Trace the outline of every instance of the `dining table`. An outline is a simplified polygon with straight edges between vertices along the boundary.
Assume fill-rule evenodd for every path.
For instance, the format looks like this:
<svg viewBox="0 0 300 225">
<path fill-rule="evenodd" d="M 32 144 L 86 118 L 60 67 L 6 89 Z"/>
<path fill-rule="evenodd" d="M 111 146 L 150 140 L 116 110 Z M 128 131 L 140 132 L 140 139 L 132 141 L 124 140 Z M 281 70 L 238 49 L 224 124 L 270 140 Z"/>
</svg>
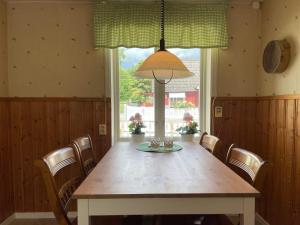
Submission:
<svg viewBox="0 0 300 225">
<path fill-rule="evenodd" d="M 90 216 L 135 215 L 173 215 L 188 214 L 192 215 L 215 214 L 235 214 L 240 215 L 240 222 L 244 225 L 255 225 L 255 199 L 260 193 L 217 158 L 197 143 L 189 142 L 175 142 L 182 147 L 181 151 L 162 153 L 138 151 L 136 143 L 128 142 L 119 142 L 114 144 L 102 159 L 76 190 L 73 196 L 77 200 L 78 220 L 78 225 L 90 225 Z"/>
</svg>

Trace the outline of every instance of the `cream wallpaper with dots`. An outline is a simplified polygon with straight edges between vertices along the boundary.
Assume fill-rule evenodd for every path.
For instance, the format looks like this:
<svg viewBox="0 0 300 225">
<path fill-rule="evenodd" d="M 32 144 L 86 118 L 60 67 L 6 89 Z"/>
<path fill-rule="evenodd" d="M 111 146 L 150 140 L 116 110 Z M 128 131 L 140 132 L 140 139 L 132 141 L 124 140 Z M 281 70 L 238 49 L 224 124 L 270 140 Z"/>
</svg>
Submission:
<svg viewBox="0 0 300 225">
<path fill-rule="evenodd" d="M 218 70 L 217 81 L 217 96 L 255 96 L 257 89 L 258 60 L 261 43 L 261 14 L 260 10 L 256 10 L 247 4 L 230 4 L 228 15 L 230 41 L 228 49 L 219 50 Z"/>
<path fill-rule="evenodd" d="M 261 65 L 263 49 L 269 41 L 274 40 L 287 39 L 291 46 L 291 55 L 292 55 L 290 64 L 288 68 L 284 73 L 278 74 L 266 74 L 261 67 L 258 79 L 258 91 L 259 95 L 273 95 L 296 94 L 300 93 L 300 54 L 300 4 L 299 0 L 264 0 L 262 11 L 262 47 L 259 61 Z"/>
<path fill-rule="evenodd" d="M 90 4 L 81 1 L 63 2 L 31 2 L 13 1 L 8 3 L 7 13 L 8 23 L 8 74 L 9 96 L 30 97 L 70 97 L 74 96 L 83 97 L 98 97 L 104 95 L 104 79 L 105 63 L 104 50 L 93 50 L 92 17 L 92 8 Z M 228 49 L 219 50 L 218 71 L 216 88 L 218 96 L 254 96 L 257 92 L 258 61 L 261 45 L 261 25 L 260 10 L 254 10 L 249 4 L 231 4 L 228 14 L 229 23 L 230 45 Z"/>
<path fill-rule="evenodd" d="M 91 97 L 103 96 L 104 91 L 104 54 L 102 50 L 93 50 L 91 22 L 92 10 L 90 4 L 72 2 L 60 3 L 36 3 L 32 2 L 26 3 L 12 3 L 8 3 L 8 42 L 9 60 L 8 64 L 9 78 L 9 96 L 28 96 L 32 97 L 49 96 L 55 96 L 66 97 L 70 96 Z M 230 48 L 219 51 L 219 64 L 217 82 L 217 96 L 252 96 L 256 94 L 257 61 L 260 44 L 260 13 L 246 4 L 232 4 L 228 14 L 229 20 Z"/>
<path fill-rule="evenodd" d="M 5 1 L 0 0 L 0 97 L 7 97 L 8 95 L 8 86 L 7 67 L 7 24 L 6 7 L 6 3 L 3 2 Z"/>
<path fill-rule="evenodd" d="M 9 96 L 30 97 L 71 97 L 75 96 L 80 97 L 101 97 L 104 93 L 104 83 L 105 63 L 104 50 L 96 50 L 93 48 L 92 19 L 92 8 L 91 4 L 83 2 L 54 2 L 43 3 L 33 2 L 9 2 L 7 10 L 8 18 L 8 72 Z"/>
</svg>

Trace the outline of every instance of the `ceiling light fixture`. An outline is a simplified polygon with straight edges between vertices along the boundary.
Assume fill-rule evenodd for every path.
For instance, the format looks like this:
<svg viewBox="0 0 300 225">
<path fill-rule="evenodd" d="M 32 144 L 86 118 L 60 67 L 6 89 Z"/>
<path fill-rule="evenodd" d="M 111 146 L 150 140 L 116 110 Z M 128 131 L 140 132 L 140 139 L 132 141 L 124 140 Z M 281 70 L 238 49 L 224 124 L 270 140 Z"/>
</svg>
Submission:
<svg viewBox="0 0 300 225">
<path fill-rule="evenodd" d="M 165 45 L 164 33 L 165 17 L 165 1 L 161 0 L 161 21 L 160 25 L 161 29 L 160 32 L 161 36 L 160 43 L 160 47 L 158 51 L 148 57 L 142 64 L 135 73 L 135 76 L 146 79 L 155 79 L 158 83 L 163 84 L 167 84 L 173 79 L 183 78 L 193 76 L 191 75 L 195 75 L 190 71 L 187 68 L 177 56 L 173 54 L 166 50 Z M 168 80 L 167 82 L 163 82 L 162 80 Z"/>
</svg>

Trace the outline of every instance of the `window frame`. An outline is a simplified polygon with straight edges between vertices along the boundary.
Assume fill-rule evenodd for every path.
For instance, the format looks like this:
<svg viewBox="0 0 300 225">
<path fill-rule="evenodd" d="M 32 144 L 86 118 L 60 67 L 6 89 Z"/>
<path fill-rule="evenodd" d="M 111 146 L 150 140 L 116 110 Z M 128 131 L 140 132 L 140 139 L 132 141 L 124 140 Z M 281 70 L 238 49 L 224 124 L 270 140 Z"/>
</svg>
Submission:
<svg viewBox="0 0 300 225">
<path fill-rule="evenodd" d="M 205 131 L 210 133 L 211 109 L 211 102 L 212 94 L 216 95 L 216 84 L 217 60 L 218 50 L 212 49 L 200 49 L 200 79 L 199 102 L 199 122 L 200 120 L 199 128 L 202 132 Z M 127 141 L 131 141 L 129 137 L 120 137 L 120 121 L 119 112 L 120 108 L 119 93 L 119 69 L 118 48 L 115 49 L 106 49 L 105 53 L 106 63 L 106 80 L 108 80 L 106 87 L 111 90 L 106 93 L 111 97 L 112 139 L 112 143 Z M 155 91 L 154 96 L 155 108 L 160 109 L 154 111 L 155 127 L 155 135 L 158 136 L 165 132 L 164 117 L 160 116 L 165 114 L 164 99 L 157 102 L 157 95 L 165 92 L 164 86 L 155 82 Z M 180 140 L 180 137 L 174 137 L 174 140 Z M 145 137 L 145 140 L 150 140 L 151 137 Z M 156 119 L 160 117 L 160 121 Z"/>
</svg>

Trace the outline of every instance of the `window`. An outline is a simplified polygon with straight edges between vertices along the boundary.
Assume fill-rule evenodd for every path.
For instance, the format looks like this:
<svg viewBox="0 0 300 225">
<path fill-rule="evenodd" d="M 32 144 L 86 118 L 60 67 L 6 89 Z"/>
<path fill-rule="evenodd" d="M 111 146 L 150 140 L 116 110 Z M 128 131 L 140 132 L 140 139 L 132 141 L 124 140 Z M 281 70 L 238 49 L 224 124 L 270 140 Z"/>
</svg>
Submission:
<svg viewBox="0 0 300 225">
<path fill-rule="evenodd" d="M 138 79 L 133 76 L 134 73 L 142 62 L 150 55 L 154 52 L 154 48 L 148 49 L 142 49 L 132 48 L 128 49 L 124 48 L 119 48 L 118 51 L 119 67 L 118 71 L 119 83 L 119 120 L 120 124 L 119 131 L 119 137 L 123 138 L 125 137 L 129 137 L 130 133 L 128 127 L 130 117 L 135 115 L 137 113 L 141 113 L 145 126 L 144 131 L 147 136 L 154 136 L 154 94 L 153 96 L 154 89 L 154 85 L 153 80 L 145 79 Z"/>
<path fill-rule="evenodd" d="M 166 102 L 165 107 L 165 136 L 178 136 L 179 134 L 176 130 L 178 127 L 183 125 L 183 117 L 184 113 L 188 113 L 192 115 L 195 122 L 199 124 L 200 118 L 199 98 L 200 76 L 200 49 L 169 49 L 169 51 L 173 53 L 180 58 L 185 65 L 190 71 L 194 73 L 194 76 L 188 78 L 180 79 L 174 79 L 168 84 L 165 87 Z"/>
<path fill-rule="evenodd" d="M 206 115 L 201 113 L 201 107 L 204 108 L 206 104 L 200 104 L 200 93 L 204 92 L 202 81 L 203 60 L 202 50 L 198 49 L 169 49 L 169 51 L 177 55 L 183 62 L 195 75 L 191 77 L 182 79 L 173 79 L 169 84 L 165 85 L 158 84 L 154 80 L 140 79 L 134 77 L 133 74 L 140 64 L 150 55 L 156 50 L 153 48 L 146 49 L 134 48 L 121 48 L 111 51 L 111 73 L 113 73 L 112 86 L 114 121 L 115 140 L 125 139 L 130 137 L 130 133 L 128 127 L 130 117 L 137 113 L 141 114 L 146 127 L 144 130 L 146 137 L 160 136 L 162 135 L 176 137 L 180 135 L 175 130 L 183 124 L 183 115 L 187 112 L 191 114 L 196 122 L 202 127 L 199 121 L 205 121 L 205 119 L 200 119 L 201 115 Z"/>
</svg>

